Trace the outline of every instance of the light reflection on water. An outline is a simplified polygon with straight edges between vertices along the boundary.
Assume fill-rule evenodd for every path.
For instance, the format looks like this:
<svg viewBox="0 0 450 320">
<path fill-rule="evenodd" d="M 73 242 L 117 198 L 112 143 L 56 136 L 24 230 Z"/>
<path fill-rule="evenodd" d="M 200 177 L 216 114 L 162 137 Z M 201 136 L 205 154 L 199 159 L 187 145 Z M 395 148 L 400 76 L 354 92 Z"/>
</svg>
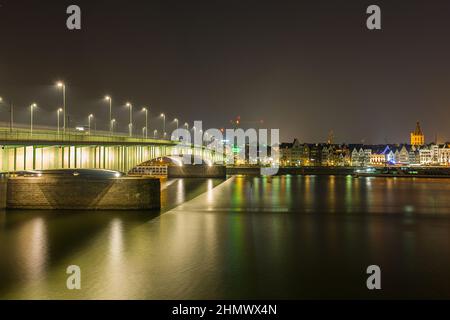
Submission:
<svg viewBox="0 0 450 320">
<path fill-rule="evenodd" d="M 260 298 L 389 298 L 450 297 L 450 258 L 446 253 L 450 248 L 450 184 L 448 180 L 430 179 L 372 179 L 331 176 L 240 177 L 225 181 L 206 179 L 177 179 L 162 183 L 162 212 L 30 212 L 10 211 L 0 214 L 0 297 L 5 298 L 171 299 Z M 383 291 L 376 294 L 365 289 L 365 268 L 371 264 L 380 264 L 383 274 Z M 82 272 L 82 291 L 65 290 L 66 267 L 72 264 L 80 265 Z"/>
</svg>

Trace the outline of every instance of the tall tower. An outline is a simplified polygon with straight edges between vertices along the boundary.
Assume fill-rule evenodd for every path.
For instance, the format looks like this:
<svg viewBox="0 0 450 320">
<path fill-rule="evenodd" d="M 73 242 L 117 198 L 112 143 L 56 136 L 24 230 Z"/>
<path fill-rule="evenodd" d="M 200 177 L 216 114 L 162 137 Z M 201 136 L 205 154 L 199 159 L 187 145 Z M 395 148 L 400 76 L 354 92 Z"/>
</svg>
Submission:
<svg viewBox="0 0 450 320">
<path fill-rule="evenodd" d="M 423 132 L 422 132 L 419 121 L 418 123 L 417 121 L 416 126 L 414 132 L 411 132 L 410 144 L 414 146 L 419 146 L 424 145 L 424 141 L 425 141 Z"/>
<path fill-rule="evenodd" d="M 329 145 L 334 143 L 334 134 L 333 130 L 330 130 L 328 135 L 327 144 L 329 144 Z"/>
</svg>

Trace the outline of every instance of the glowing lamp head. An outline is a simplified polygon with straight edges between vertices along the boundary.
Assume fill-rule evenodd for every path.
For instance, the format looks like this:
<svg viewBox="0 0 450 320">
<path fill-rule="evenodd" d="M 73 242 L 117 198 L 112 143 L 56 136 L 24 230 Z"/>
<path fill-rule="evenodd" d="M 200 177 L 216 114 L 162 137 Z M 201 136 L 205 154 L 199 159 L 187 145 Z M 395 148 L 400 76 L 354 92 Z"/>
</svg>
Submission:
<svg viewBox="0 0 450 320">
<path fill-rule="evenodd" d="M 110 99 L 111 101 L 111 97 L 109 96 L 105 96 L 104 99 L 109 101 Z"/>
<path fill-rule="evenodd" d="M 56 84 L 58 88 L 59 86 L 60 88 L 64 87 L 64 83 L 63 82 L 59 82 Z"/>
<path fill-rule="evenodd" d="M 146 106 L 145 108 L 144 106 L 142 109 L 143 112 L 146 112 L 147 110 Z"/>
<path fill-rule="evenodd" d="M 64 110 L 61 108 L 60 108 L 56 111 L 61 112 Z"/>
</svg>

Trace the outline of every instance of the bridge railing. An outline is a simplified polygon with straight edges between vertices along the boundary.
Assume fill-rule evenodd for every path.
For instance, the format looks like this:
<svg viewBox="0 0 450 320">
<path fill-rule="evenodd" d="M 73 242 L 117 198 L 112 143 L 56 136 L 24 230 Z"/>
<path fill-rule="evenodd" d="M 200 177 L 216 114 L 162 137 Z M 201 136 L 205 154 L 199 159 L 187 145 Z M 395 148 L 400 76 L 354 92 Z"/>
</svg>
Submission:
<svg viewBox="0 0 450 320">
<path fill-rule="evenodd" d="M 30 130 L 16 129 L 12 130 L 4 128 L 0 128 L 0 141 L 9 142 L 37 142 L 84 143 L 88 142 L 97 143 L 111 143 L 120 144 L 122 143 L 127 144 L 131 143 L 146 144 L 175 145 L 179 143 L 175 141 L 147 138 L 123 136 L 124 135 L 107 135 L 91 134 L 80 132 L 76 132 L 72 131 L 64 133 L 62 132 L 58 133 L 50 130 L 35 129 L 32 134 Z"/>
</svg>

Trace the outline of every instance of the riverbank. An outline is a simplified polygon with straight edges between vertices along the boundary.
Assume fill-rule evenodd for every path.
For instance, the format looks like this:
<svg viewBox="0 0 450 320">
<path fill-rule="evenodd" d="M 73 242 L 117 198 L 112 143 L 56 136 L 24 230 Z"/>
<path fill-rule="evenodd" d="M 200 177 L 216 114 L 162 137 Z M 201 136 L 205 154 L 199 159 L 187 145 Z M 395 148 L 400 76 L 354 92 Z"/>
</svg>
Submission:
<svg viewBox="0 0 450 320">
<path fill-rule="evenodd" d="M 354 174 L 355 168 L 353 167 L 280 167 L 276 175 L 344 175 Z M 261 168 L 257 167 L 227 167 L 227 175 L 244 175 L 261 176 Z"/>
<path fill-rule="evenodd" d="M 450 167 L 324 167 L 312 167 L 306 166 L 304 167 L 280 167 L 276 175 L 329 175 L 344 176 L 348 175 L 374 177 L 406 177 L 429 178 L 450 178 Z M 261 168 L 254 166 L 256 167 L 227 167 L 227 175 L 238 175 L 261 176 Z"/>
</svg>

